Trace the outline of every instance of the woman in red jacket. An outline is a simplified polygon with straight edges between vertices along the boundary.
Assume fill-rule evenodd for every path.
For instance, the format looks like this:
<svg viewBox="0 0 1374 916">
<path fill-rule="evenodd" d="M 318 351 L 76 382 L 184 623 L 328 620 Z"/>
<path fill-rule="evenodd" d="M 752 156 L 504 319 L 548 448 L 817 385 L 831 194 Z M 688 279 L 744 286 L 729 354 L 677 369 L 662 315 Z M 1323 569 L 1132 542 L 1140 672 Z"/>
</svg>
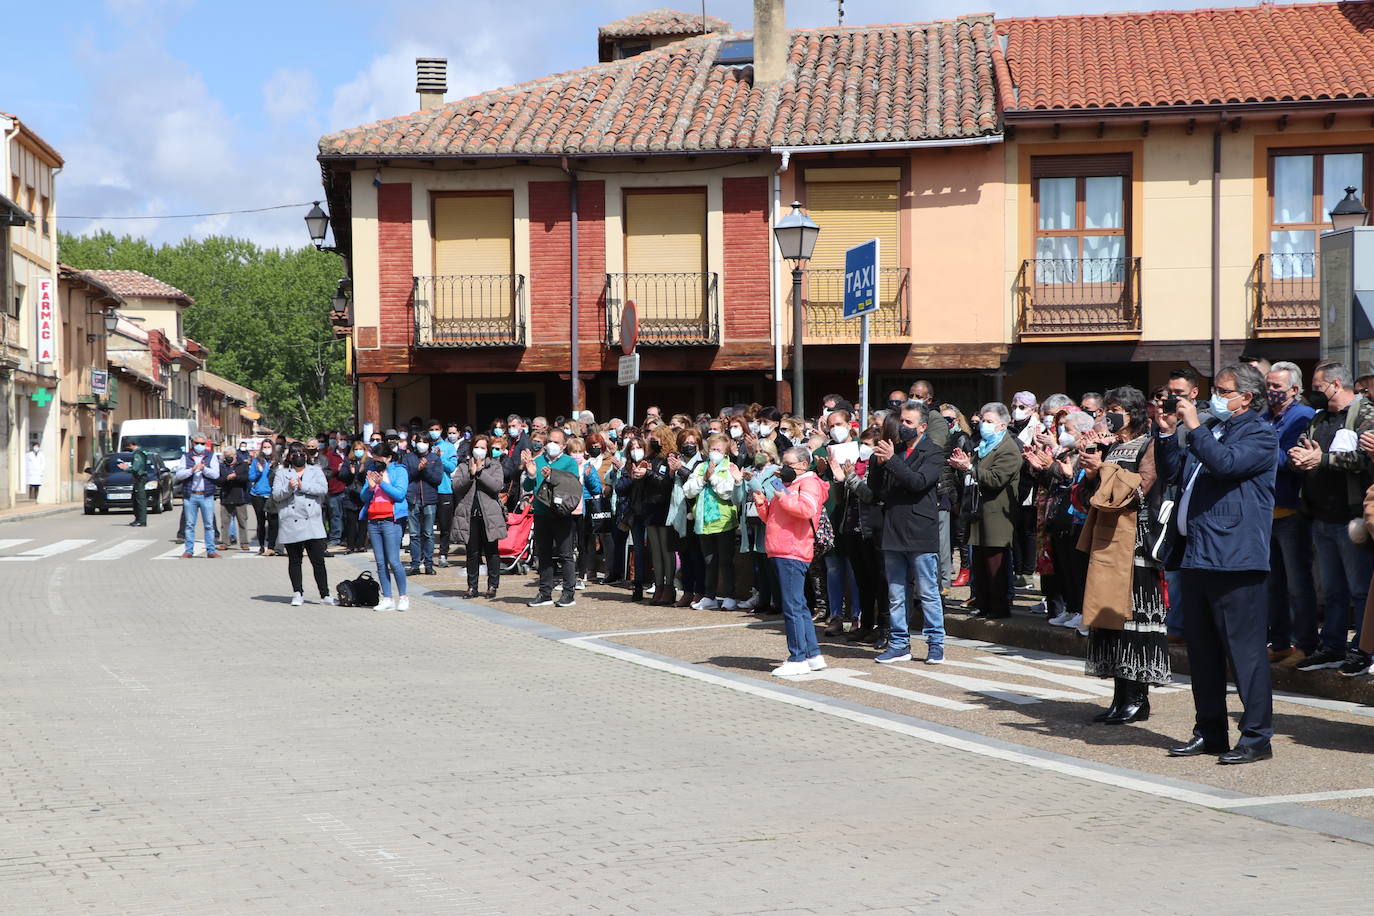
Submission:
<svg viewBox="0 0 1374 916">
<path fill-rule="evenodd" d="M 774 494 L 769 498 L 759 491 L 754 494 L 755 504 L 764 523 L 766 552 L 777 572 L 789 655 L 787 661 L 772 671 L 773 675 L 783 677 L 794 676 L 822 670 L 827 666 L 817 643 L 814 625 L 804 597 L 804 585 L 807 571 L 814 557 L 816 524 L 825 504 L 829 487 L 811 469 L 811 454 L 804 446 L 786 449 L 782 459 L 782 466 L 773 482 Z"/>
</svg>

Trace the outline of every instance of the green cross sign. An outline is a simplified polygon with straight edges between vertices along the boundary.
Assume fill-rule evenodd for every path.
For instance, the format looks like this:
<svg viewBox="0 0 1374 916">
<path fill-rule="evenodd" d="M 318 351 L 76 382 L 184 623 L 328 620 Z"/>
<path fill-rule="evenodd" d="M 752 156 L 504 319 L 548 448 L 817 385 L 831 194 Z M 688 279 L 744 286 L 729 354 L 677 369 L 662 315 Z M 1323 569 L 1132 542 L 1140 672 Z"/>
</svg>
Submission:
<svg viewBox="0 0 1374 916">
<path fill-rule="evenodd" d="M 48 388 L 39 388 L 31 395 L 31 399 L 41 407 L 46 407 L 53 398 Z"/>
</svg>

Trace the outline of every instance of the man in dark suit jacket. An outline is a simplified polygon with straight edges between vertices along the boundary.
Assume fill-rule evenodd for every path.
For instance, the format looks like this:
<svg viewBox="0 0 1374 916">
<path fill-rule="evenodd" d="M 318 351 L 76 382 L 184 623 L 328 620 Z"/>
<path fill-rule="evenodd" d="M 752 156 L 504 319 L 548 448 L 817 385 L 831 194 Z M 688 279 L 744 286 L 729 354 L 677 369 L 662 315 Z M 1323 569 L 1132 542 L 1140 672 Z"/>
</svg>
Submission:
<svg viewBox="0 0 1374 916">
<path fill-rule="evenodd" d="M 943 606 L 939 578 L 939 526 L 937 490 L 946 461 L 944 451 L 929 434 L 930 409 L 922 402 L 909 402 L 901 409 L 900 442 L 880 440 L 874 449 L 868 482 L 852 479 L 846 484 L 857 489 L 861 498 L 883 504 L 883 525 L 880 544 L 888 586 L 890 633 L 888 648 L 874 660 L 883 663 L 911 660 L 908 613 L 914 599 L 920 602 L 924 618 L 923 634 L 927 641 L 927 664 L 941 664 L 944 660 Z M 915 582 L 915 595 L 909 588 Z"/>
<path fill-rule="evenodd" d="M 1215 423 L 1204 427 L 1192 400 L 1181 400 L 1176 415 L 1161 415 L 1156 453 L 1160 480 L 1173 480 L 1181 494 L 1173 517 L 1178 533 L 1167 567 L 1180 570 L 1181 598 L 1196 714 L 1193 739 L 1168 751 L 1172 757 L 1217 753 L 1221 764 L 1243 764 L 1272 757 L 1272 686 L 1267 650 L 1267 580 L 1278 441 L 1265 415 L 1265 379 L 1250 366 L 1229 366 L 1217 372 L 1210 405 Z M 1229 747 L 1226 696 L 1228 655 L 1243 705 L 1239 739 L 1234 750 Z M 1192 431 L 1183 446 L 1176 434 L 1179 424 Z"/>
</svg>

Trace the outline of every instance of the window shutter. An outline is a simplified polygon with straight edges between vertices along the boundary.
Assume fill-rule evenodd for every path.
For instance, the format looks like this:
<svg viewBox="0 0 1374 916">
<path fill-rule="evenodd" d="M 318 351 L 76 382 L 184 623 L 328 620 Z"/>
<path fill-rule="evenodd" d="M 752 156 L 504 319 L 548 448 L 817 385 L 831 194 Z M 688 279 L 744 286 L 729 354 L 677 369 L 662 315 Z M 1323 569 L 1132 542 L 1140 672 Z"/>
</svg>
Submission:
<svg viewBox="0 0 1374 916">
<path fill-rule="evenodd" d="M 1090 155 L 1076 156 L 1036 156 L 1031 159 L 1032 178 L 1122 176 L 1128 179 L 1131 177 L 1131 154 L 1119 154 Z"/>
<path fill-rule="evenodd" d="M 846 182 L 809 183 L 806 187 L 807 213 L 821 228 L 809 267 L 813 269 L 843 269 L 846 249 L 876 237 L 880 240 L 879 251 L 880 267 L 898 267 L 899 219 L 899 186 L 897 181 L 874 181 Z"/>
<path fill-rule="evenodd" d="M 435 276 L 468 275 L 509 275 L 513 273 L 513 200 L 510 194 L 441 196 L 434 199 Z"/>
<path fill-rule="evenodd" d="M 705 273 L 706 197 L 704 191 L 683 193 L 629 192 L 625 198 L 626 250 L 626 271 L 630 273 Z"/>
</svg>

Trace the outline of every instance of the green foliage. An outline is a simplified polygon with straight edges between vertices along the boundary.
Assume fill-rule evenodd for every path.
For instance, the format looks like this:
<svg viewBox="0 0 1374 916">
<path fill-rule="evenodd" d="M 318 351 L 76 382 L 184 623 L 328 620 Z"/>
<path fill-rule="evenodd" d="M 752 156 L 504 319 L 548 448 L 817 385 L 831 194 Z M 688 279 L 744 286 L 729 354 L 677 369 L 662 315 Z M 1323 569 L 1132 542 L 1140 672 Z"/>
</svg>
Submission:
<svg viewBox="0 0 1374 916">
<path fill-rule="evenodd" d="M 340 257 L 308 247 L 293 250 L 263 249 L 245 239 L 214 237 L 155 247 L 142 239 L 103 232 L 92 236 L 60 235 L 59 244 L 63 262 L 79 269 L 134 269 L 182 289 L 197 301 L 184 315 L 185 334 L 210 349 L 209 370 L 257 391 L 264 424 L 292 436 L 304 436 L 326 428 L 347 428 L 351 425 L 352 393 L 344 374 L 344 344 L 333 337 L 329 319 L 329 300 L 343 271 Z"/>
</svg>

